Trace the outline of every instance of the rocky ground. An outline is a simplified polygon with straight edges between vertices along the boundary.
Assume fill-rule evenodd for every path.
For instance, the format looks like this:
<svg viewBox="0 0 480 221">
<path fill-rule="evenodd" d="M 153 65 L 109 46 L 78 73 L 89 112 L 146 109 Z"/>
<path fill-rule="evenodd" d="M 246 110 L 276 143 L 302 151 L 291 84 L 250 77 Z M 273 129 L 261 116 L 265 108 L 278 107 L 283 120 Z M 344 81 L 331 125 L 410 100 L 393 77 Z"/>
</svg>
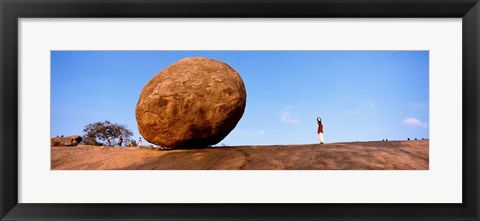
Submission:
<svg viewBox="0 0 480 221">
<path fill-rule="evenodd" d="M 235 170 L 241 169 L 246 170 L 429 170 L 429 141 L 424 139 L 419 141 L 359 142 L 322 144 L 255 146 L 237 146 L 205 148 L 206 149 L 159 150 L 144 148 L 119 148 L 82 145 L 76 146 L 51 146 L 51 166 L 53 170 L 109 170 L 113 169 L 122 170 Z"/>
</svg>

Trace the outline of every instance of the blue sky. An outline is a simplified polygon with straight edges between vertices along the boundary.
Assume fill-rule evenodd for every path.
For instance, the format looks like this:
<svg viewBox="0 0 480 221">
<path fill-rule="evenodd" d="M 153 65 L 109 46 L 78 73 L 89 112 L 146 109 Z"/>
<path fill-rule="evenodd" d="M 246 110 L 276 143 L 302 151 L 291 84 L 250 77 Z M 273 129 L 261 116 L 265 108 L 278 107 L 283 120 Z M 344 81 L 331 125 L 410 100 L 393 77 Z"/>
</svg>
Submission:
<svg viewBox="0 0 480 221">
<path fill-rule="evenodd" d="M 234 130 L 219 144 L 234 145 L 302 144 L 318 142 L 316 134 L 316 117 L 321 116 L 323 121 L 325 142 L 342 142 L 380 140 L 384 139 L 397 140 L 429 137 L 429 51 L 424 51 L 51 51 L 51 136 L 64 135 L 82 135 L 84 127 L 89 123 L 108 120 L 112 122 L 123 124 L 133 131 L 135 140 L 140 137 L 135 118 L 135 107 L 142 89 L 148 80 L 169 65 L 185 57 L 201 56 L 220 60 L 228 64 L 240 74 L 245 84 L 247 93 L 247 102 L 244 114 Z"/>
</svg>

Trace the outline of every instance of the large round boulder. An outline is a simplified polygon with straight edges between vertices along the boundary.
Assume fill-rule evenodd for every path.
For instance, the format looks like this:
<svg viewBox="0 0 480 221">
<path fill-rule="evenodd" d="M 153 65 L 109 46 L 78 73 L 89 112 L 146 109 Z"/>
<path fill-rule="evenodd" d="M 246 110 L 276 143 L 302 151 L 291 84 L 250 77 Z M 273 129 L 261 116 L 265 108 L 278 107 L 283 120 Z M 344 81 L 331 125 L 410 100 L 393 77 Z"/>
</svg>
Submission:
<svg viewBox="0 0 480 221">
<path fill-rule="evenodd" d="M 238 73 L 228 65 L 217 60 L 199 57 L 185 58 L 167 67 L 152 78 L 143 88 L 136 107 L 136 118 L 140 134 L 149 142 L 160 146 L 176 148 L 198 148 L 216 144 L 225 138 L 234 128 L 244 113 L 246 102 L 246 91 L 243 81 Z"/>
</svg>

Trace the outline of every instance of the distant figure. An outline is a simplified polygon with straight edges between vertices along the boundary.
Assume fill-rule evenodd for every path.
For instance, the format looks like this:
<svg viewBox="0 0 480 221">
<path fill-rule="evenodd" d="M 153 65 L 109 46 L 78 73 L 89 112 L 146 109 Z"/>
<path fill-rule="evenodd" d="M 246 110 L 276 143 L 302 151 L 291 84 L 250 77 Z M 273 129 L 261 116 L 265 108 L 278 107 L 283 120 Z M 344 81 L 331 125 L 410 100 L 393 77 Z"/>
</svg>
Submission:
<svg viewBox="0 0 480 221">
<path fill-rule="evenodd" d="M 123 142 L 123 138 L 124 137 L 120 136 L 118 144 L 120 148 L 121 147 L 122 147 Z"/>
<path fill-rule="evenodd" d="M 407 138 L 408 141 L 410 141 L 410 138 Z"/>
<path fill-rule="evenodd" d="M 421 139 L 424 140 L 424 138 Z"/>
<path fill-rule="evenodd" d="M 321 118 L 319 117 L 317 117 L 318 130 L 317 131 L 318 137 L 320 144 L 324 144 L 323 128 L 323 123 L 322 125 Z"/>
<path fill-rule="evenodd" d="M 138 146 L 139 148 L 142 144 L 142 138 L 140 136 L 138 144 L 137 148 Z"/>
<path fill-rule="evenodd" d="M 388 139 L 384 140 L 388 142 Z"/>
<path fill-rule="evenodd" d="M 417 138 L 414 139 L 417 140 Z"/>
<path fill-rule="evenodd" d="M 61 137 L 64 137 L 64 135 L 61 135 Z"/>
</svg>

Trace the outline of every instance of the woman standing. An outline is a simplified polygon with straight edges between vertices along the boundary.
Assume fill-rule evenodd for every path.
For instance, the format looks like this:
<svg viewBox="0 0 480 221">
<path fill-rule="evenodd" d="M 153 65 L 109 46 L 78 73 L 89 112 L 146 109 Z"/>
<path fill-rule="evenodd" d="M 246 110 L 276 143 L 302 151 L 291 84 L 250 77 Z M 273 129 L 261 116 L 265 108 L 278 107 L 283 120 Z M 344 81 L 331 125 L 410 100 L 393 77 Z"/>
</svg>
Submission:
<svg viewBox="0 0 480 221">
<path fill-rule="evenodd" d="M 320 144 L 323 144 L 324 142 L 323 129 L 323 125 L 320 117 L 317 117 L 318 129 L 317 131 L 318 137 Z"/>
</svg>

